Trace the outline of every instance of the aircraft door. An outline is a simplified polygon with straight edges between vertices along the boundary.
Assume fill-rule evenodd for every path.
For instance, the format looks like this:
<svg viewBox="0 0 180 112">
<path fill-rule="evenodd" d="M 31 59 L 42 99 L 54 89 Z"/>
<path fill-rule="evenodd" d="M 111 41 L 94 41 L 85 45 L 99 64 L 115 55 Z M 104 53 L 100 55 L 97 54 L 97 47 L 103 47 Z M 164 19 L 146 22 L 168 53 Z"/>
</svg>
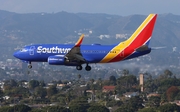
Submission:
<svg viewBox="0 0 180 112">
<path fill-rule="evenodd" d="M 122 43 L 122 48 L 120 48 L 120 51 L 121 51 L 120 56 L 122 58 L 124 57 L 124 49 L 123 48 L 125 43 L 124 42 Z M 123 50 L 122 49 L 123 49 Z M 122 50 L 122 51 L 121 50 Z"/>
<path fill-rule="evenodd" d="M 31 46 L 29 50 L 29 54 L 32 55 L 34 55 L 35 46 Z"/>
<path fill-rule="evenodd" d="M 125 50 L 121 51 L 120 56 L 120 57 L 124 57 L 124 51 Z"/>
</svg>

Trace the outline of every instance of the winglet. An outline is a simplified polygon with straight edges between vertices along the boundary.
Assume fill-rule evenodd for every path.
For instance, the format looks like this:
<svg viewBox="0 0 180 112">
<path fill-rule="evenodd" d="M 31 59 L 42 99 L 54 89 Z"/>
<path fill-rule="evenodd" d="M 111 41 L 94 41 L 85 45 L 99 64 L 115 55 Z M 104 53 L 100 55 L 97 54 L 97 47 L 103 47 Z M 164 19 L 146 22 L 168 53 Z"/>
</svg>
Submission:
<svg viewBox="0 0 180 112">
<path fill-rule="evenodd" d="M 81 44 L 83 40 L 84 36 L 84 34 L 82 34 L 77 42 L 76 41 L 75 47 L 80 47 Z"/>
</svg>

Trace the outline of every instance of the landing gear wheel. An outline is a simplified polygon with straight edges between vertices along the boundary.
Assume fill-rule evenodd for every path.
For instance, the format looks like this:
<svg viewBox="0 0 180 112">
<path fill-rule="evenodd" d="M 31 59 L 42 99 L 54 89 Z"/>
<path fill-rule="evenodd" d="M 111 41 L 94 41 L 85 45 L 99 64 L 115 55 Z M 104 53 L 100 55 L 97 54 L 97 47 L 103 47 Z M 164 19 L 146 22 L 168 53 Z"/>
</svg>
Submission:
<svg viewBox="0 0 180 112">
<path fill-rule="evenodd" d="M 90 71 L 91 70 L 91 66 L 88 65 L 85 67 L 86 71 Z"/>
<path fill-rule="evenodd" d="M 76 66 L 77 71 L 78 70 L 82 70 L 82 66 L 81 65 L 77 65 L 79 66 Z"/>
<path fill-rule="evenodd" d="M 28 68 L 31 69 L 32 67 L 31 63 L 30 65 L 29 63 Z"/>
</svg>

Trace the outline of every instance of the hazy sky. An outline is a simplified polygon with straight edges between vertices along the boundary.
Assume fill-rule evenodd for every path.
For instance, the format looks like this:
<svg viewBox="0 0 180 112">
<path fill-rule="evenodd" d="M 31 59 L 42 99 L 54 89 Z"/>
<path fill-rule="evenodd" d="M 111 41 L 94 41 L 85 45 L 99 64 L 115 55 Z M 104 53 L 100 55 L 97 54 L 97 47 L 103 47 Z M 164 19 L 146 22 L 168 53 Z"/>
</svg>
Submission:
<svg viewBox="0 0 180 112">
<path fill-rule="evenodd" d="M 75 13 L 81 12 L 92 13 L 103 13 L 120 15 L 124 16 L 134 14 L 138 14 L 147 15 L 150 13 L 159 13 L 157 14 L 172 13 L 178 15 L 180 15 L 180 0 L 0 0 L 0 10 L 4 10 L 14 12 L 20 13 L 49 12 L 47 13 L 55 12 L 59 12 L 63 11 Z"/>
</svg>

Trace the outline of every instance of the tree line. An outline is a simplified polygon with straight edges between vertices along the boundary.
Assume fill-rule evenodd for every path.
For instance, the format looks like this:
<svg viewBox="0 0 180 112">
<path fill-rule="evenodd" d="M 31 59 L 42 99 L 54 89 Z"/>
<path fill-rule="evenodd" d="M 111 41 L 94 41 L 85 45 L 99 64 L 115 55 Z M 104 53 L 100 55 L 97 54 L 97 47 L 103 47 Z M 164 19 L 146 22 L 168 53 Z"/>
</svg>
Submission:
<svg viewBox="0 0 180 112">
<path fill-rule="evenodd" d="M 29 111 L 36 112 L 34 111 L 43 112 L 47 111 L 67 112 L 107 112 L 111 111 L 118 112 L 149 112 L 147 111 L 156 112 L 175 111 L 179 111 L 179 107 L 173 102 L 180 100 L 180 79 L 176 77 L 177 76 L 167 69 L 157 76 L 153 76 L 153 74 L 148 73 L 144 73 L 144 92 L 140 91 L 139 78 L 131 73 L 127 70 L 123 71 L 121 76 L 116 77 L 112 74 L 107 80 L 103 80 L 100 78 L 96 80 L 94 79 L 90 79 L 87 81 L 83 80 L 80 74 L 77 74 L 77 80 L 60 80 L 52 81 L 53 85 L 49 85 L 42 80 L 32 80 L 28 81 L 24 80 L 17 81 L 12 79 L 4 81 L 4 87 L 0 90 L 1 104 L 0 111 L 6 111 L 8 112 L 15 111 L 13 110 L 22 112 Z M 127 98 L 123 95 L 128 92 L 137 92 L 140 94 L 131 98 Z M 115 88 L 113 91 L 103 92 L 103 86 L 114 86 Z M 45 105 L 40 108 L 35 108 L 37 104 Z M 155 93 L 158 95 L 148 97 L 150 93 Z M 57 87 L 57 84 L 64 84 L 64 86 L 60 88 Z M 29 82 L 27 87 L 24 86 L 24 82 Z M 11 96 L 7 100 L 3 98 L 5 96 Z M 8 106 L 11 104 L 15 104 L 15 106 Z M 119 97 L 118 101 L 115 97 Z"/>
</svg>

